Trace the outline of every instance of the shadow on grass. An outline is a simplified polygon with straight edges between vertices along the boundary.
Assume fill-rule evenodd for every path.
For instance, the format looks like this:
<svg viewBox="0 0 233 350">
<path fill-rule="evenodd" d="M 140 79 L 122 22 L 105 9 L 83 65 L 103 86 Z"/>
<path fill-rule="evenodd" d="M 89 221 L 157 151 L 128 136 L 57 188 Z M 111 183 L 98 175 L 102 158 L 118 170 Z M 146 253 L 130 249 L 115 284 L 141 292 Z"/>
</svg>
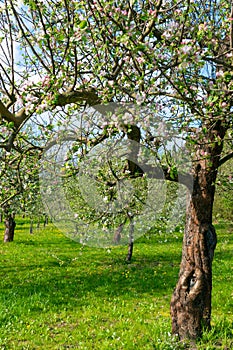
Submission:
<svg viewBox="0 0 233 350">
<path fill-rule="evenodd" d="M 174 244 L 176 249 L 170 250 L 168 245 L 158 244 L 162 237 L 158 237 L 147 242 L 143 237 L 140 244 L 135 244 L 135 253 L 131 264 L 125 264 L 124 259 L 127 247 L 113 249 L 109 255 L 106 250 L 100 249 L 82 248 L 75 242 L 64 238 L 43 242 L 42 240 L 34 241 L 21 240 L 17 243 L 19 250 L 25 249 L 25 255 L 32 254 L 24 264 L 20 263 L 15 265 L 6 263 L 2 268 L 2 298 L 14 298 L 14 302 L 25 301 L 39 294 L 41 300 L 45 300 L 53 308 L 59 305 L 63 307 L 77 302 L 90 303 L 90 298 L 85 296 L 91 296 L 98 298 L 107 298 L 125 296 L 129 298 L 141 297 L 145 294 L 152 297 L 170 296 L 178 278 L 181 250 L 181 243 L 171 236 L 167 239 L 171 248 Z M 220 257 L 227 260 L 228 256 L 226 253 Z M 57 246 L 55 250 L 49 250 L 52 246 Z M 219 258 L 219 253 L 215 254 L 215 260 Z M 10 276 L 5 281 L 3 276 Z M 34 248 L 39 250 L 35 255 Z M 34 258 L 35 263 L 31 264 Z"/>
<path fill-rule="evenodd" d="M 14 298 L 14 303 L 33 303 L 33 298 L 39 297 L 40 301 L 44 301 L 48 307 L 54 309 L 89 304 L 94 298 L 109 299 L 123 296 L 129 300 L 131 297 L 140 299 L 145 294 L 153 297 L 170 296 L 175 285 L 178 273 L 179 259 L 179 253 L 171 258 L 170 253 L 163 253 L 158 254 L 154 253 L 154 256 L 137 253 L 134 258 L 131 264 L 124 263 L 124 255 L 116 253 L 105 255 L 99 250 L 92 252 L 90 248 L 85 253 L 84 258 L 72 259 L 64 255 L 59 261 L 56 257 L 51 256 L 48 261 L 41 261 L 37 264 L 10 266 L 4 268 L 4 275 L 12 278 L 4 280 L 2 276 L 2 291 L 1 298 L 5 298 L 10 302 L 10 298 Z M 44 305 L 36 306 L 37 311 L 42 310 Z"/>
</svg>

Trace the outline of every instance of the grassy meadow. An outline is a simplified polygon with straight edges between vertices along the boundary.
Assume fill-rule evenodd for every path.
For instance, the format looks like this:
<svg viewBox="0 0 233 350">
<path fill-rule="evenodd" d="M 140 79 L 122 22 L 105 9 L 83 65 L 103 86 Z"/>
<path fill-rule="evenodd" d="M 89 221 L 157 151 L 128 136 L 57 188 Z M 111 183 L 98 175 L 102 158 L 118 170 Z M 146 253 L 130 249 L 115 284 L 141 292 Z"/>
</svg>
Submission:
<svg viewBox="0 0 233 350">
<path fill-rule="evenodd" d="M 182 345 L 171 339 L 169 307 L 171 295 L 177 279 L 181 255 L 182 233 L 176 232 L 171 234 L 157 233 L 143 237 L 136 241 L 132 263 L 126 265 L 125 258 L 127 247 L 115 247 L 110 250 L 84 247 L 65 237 L 50 223 L 46 228 L 35 229 L 33 234 L 29 234 L 29 221 L 18 218 L 14 243 L 0 244 L 0 350 L 26 349 L 55 350 L 72 349 L 89 350 L 137 350 L 150 350 L 183 349 Z M 218 223 L 216 227 L 218 235 L 218 241 L 213 268 L 213 308 L 212 331 L 204 335 L 202 340 L 198 345 L 198 349 L 233 349 L 233 224 Z M 3 228 L 2 223 L 0 227 L 3 237 Z"/>
</svg>

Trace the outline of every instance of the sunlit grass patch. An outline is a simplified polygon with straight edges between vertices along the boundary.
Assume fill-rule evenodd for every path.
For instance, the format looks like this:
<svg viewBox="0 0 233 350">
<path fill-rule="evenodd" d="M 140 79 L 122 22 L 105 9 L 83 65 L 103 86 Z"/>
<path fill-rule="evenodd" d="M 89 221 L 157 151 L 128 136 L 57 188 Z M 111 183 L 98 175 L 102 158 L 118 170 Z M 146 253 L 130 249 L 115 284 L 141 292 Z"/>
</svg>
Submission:
<svg viewBox="0 0 233 350">
<path fill-rule="evenodd" d="M 169 306 L 171 295 L 177 279 L 181 255 L 182 237 L 180 233 L 168 234 L 162 232 L 144 236 L 135 243 L 133 259 L 131 264 L 125 264 L 126 246 L 102 249 L 83 247 L 59 233 L 53 225 L 34 231 L 33 235 L 29 235 L 29 222 L 18 218 L 15 241 L 9 244 L 0 243 L 0 284 L 1 288 L 0 299 L 0 349 L 31 349 L 82 349 L 130 349 L 162 349 L 182 349 L 181 345 L 171 338 L 171 331 Z M 213 268 L 213 327 L 211 333 L 205 333 L 198 349 L 232 349 L 233 294 L 232 261 L 233 241 L 230 224 L 217 227 L 219 236 Z"/>
</svg>

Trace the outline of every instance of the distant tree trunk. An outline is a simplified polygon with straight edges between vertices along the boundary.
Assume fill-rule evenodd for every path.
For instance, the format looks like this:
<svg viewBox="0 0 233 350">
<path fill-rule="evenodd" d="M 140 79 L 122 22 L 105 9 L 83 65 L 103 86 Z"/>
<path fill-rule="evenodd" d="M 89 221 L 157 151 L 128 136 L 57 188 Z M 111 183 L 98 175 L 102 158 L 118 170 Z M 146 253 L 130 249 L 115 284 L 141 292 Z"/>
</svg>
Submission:
<svg viewBox="0 0 233 350">
<path fill-rule="evenodd" d="M 190 202 L 187 208 L 185 229 L 183 243 L 182 258 L 178 281 L 172 297 L 171 304 L 172 332 L 177 335 L 181 340 L 190 339 L 194 340 L 200 337 L 204 328 L 210 329 L 211 313 L 212 270 L 212 263 L 217 240 L 215 230 L 212 224 L 212 213 L 215 189 L 215 183 L 217 174 L 219 154 L 221 153 L 221 149 L 214 150 L 212 146 L 212 153 L 204 159 L 196 163 L 194 171 L 194 178 L 193 191 L 190 195 Z"/>
<path fill-rule="evenodd" d="M 9 242 L 13 241 L 14 237 L 14 232 L 16 224 L 14 218 L 14 216 L 15 215 L 7 213 L 9 214 L 6 214 L 5 221 L 4 220 L 5 226 L 5 231 L 4 238 L 4 242 Z"/>
<path fill-rule="evenodd" d="M 48 217 L 45 213 L 44 215 L 44 228 L 47 224 L 48 226 Z"/>
<path fill-rule="evenodd" d="M 30 227 L 29 232 L 31 234 L 33 234 L 33 220 L 31 219 L 30 223 Z"/>
<path fill-rule="evenodd" d="M 129 262 L 131 261 L 133 253 L 134 237 L 134 228 L 133 217 L 130 217 L 129 215 L 130 220 L 129 235 L 128 252 L 127 256 L 126 257 L 126 261 Z"/>
<path fill-rule="evenodd" d="M 128 155 L 128 162 L 127 160 L 128 165 L 127 167 L 130 173 L 130 176 L 134 177 L 135 175 L 140 174 L 142 175 L 143 173 L 142 169 L 138 166 L 138 156 L 140 149 L 141 132 L 139 127 L 136 125 L 130 125 L 130 128 L 128 128 L 127 133 L 128 140 L 129 140 L 133 143 L 131 144 L 130 145 L 130 151 Z M 133 216 L 131 216 L 128 212 L 128 217 L 130 221 L 129 234 L 128 248 L 128 252 L 126 258 L 126 262 L 130 262 L 132 258 L 133 253 L 134 237 L 134 229 Z"/>
<path fill-rule="evenodd" d="M 122 237 L 121 234 L 123 230 L 124 224 L 124 222 L 120 224 L 117 228 L 114 233 L 113 239 L 113 243 L 115 244 L 119 244 L 121 240 Z"/>
</svg>

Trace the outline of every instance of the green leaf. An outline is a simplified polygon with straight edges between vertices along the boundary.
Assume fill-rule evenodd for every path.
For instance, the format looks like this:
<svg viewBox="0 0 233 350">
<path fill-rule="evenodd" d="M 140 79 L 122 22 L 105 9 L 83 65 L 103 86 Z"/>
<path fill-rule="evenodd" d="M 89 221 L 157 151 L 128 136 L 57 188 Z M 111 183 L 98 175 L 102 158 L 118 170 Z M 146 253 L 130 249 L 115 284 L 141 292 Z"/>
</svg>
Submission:
<svg viewBox="0 0 233 350">
<path fill-rule="evenodd" d="M 173 165 L 170 169 L 170 176 L 172 180 L 173 178 L 173 180 L 177 177 L 178 173 L 177 168 L 174 166 Z"/>
<path fill-rule="evenodd" d="M 8 125 L 8 127 L 12 129 L 13 127 L 14 129 L 14 122 L 9 122 Z"/>
<path fill-rule="evenodd" d="M 204 135 L 205 134 L 207 133 L 207 128 L 205 127 L 204 126 L 202 130 Z"/>
<path fill-rule="evenodd" d="M 85 29 L 87 25 L 87 21 L 86 20 L 82 20 L 79 24 L 80 29 Z"/>
</svg>

